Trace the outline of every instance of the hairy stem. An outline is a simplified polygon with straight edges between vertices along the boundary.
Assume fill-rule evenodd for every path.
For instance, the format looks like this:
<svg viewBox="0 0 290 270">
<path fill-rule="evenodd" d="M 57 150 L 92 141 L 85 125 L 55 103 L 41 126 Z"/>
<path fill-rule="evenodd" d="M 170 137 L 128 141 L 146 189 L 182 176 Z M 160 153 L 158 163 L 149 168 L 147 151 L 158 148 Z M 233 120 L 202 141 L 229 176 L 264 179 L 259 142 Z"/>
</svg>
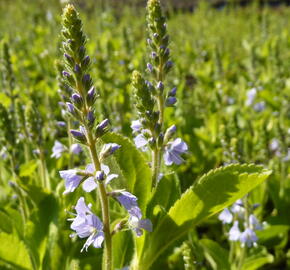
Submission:
<svg viewBox="0 0 290 270">
<path fill-rule="evenodd" d="M 158 146 L 152 151 L 152 188 L 156 187 L 158 182 L 158 176 L 159 178 L 161 164 L 162 150 L 163 149 Z M 162 92 L 158 94 L 157 101 L 158 111 L 160 112 L 159 117 L 159 121 L 158 121 L 161 130 L 163 129 L 164 119 L 164 97 L 163 92 Z M 163 74 L 162 70 L 163 66 L 162 61 L 159 66 L 157 77 L 157 81 L 163 82 Z M 155 134 L 156 139 L 159 134 Z"/>
<path fill-rule="evenodd" d="M 104 246 L 105 252 L 105 270 L 111 270 L 112 268 L 112 240 L 110 228 L 110 224 L 109 207 L 108 198 L 106 190 L 106 188 L 103 182 L 98 181 L 98 188 L 99 196 L 101 203 L 102 213 L 102 217 L 104 226 L 103 230 L 105 235 L 105 248 Z M 100 161 L 99 161 L 95 145 L 95 142 L 90 130 L 87 126 L 86 129 L 88 137 L 89 148 L 91 157 L 96 170 L 99 171 L 101 170 Z"/>
<path fill-rule="evenodd" d="M 72 141 L 72 136 L 70 132 L 71 128 L 71 119 L 68 119 L 67 123 L 67 127 L 68 141 L 68 146 L 69 152 L 71 149 L 71 145 L 73 144 Z M 73 162 L 74 156 L 70 153 L 69 156 L 69 168 L 73 168 L 74 160 Z"/>
</svg>

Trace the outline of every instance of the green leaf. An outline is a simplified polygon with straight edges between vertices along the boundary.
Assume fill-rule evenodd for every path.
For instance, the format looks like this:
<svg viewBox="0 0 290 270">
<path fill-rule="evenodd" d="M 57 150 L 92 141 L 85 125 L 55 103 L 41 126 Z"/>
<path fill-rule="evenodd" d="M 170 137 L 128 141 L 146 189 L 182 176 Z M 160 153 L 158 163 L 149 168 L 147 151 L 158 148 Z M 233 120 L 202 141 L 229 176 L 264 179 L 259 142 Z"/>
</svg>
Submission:
<svg viewBox="0 0 290 270">
<path fill-rule="evenodd" d="M 0 221 L 1 219 L 0 226 L 0 230 L 5 232 L 8 233 L 12 233 L 13 230 L 12 223 L 10 216 L 2 210 L 0 210 Z"/>
<path fill-rule="evenodd" d="M 254 270 L 259 269 L 264 265 L 270 263 L 272 263 L 274 260 L 274 256 L 266 252 L 268 251 L 264 248 L 263 248 L 260 252 L 252 255 L 246 258 L 244 263 L 242 267 L 242 270 Z"/>
<path fill-rule="evenodd" d="M 223 248 L 216 242 L 209 239 L 201 239 L 199 242 L 204 250 L 205 256 L 211 265 L 214 270 L 218 270 L 221 269 L 225 270 L 229 270 L 231 269 L 230 265 L 228 261 L 228 255 L 229 257 L 228 251 Z"/>
<path fill-rule="evenodd" d="M 175 241 L 184 235 L 194 226 L 206 218 L 213 215 L 228 206 L 232 204 L 238 199 L 242 197 L 266 179 L 272 172 L 263 168 L 262 166 L 233 164 L 211 171 L 205 175 L 184 193 L 181 197 L 170 209 L 167 215 L 163 217 L 161 221 L 157 224 L 153 224 L 154 229 L 153 233 L 147 234 L 140 238 L 138 246 L 138 269 L 148 269 L 151 265 L 160 255 L 164 251 Z M 136 265 L 136 257 L 134 262 Z"/>
<path fill-rule="evenodd" d="M 124 177 L 126 181 L 118 188 L 124 188 L 134 194 L 138 198 L 138 202 L 139 206 L 142 210 L 145 210 L 147 200 L 150 196 L 151 184 L 152 179 L 151 175 L 151 171 L 149 167 L 144 158 L 138 149 L 126 138 L 120 135 L 112 133 L 109 133 L 102 137 L 103 142 L 108 143 L 116 143 L 122 146 L 112 157 L 117 164 L 121 173 Z"/>
<path fill-rule="evenodd" d="M 180 185 L 179 179 L 174 175 L 169 175 L 163 177 L 158 184 L 156 189 L 153 194 L 151 199 L 147 207 L 147 213 L 146 217 L 151 218 L 152 218 L 153 210 L 155 207 L 159 207 L 166 211 L 177 201 L 181 194 Z"/>
<path fill-rule="evenodd" d="M 133 253 L 133 246 L 134 246 L 132 237 L 132 233 L 129 231 L 123 231 L 125 232 L 120 232 L 113 236 L 113 244 L 114 250 L 113 255 L 114 269 L 120 269 L 129 264 L 130 261 Z"/>
<path fill-rule="evenodd" d="M 20 177 L 27 177 L 32 175 L 32 173 L 34 173 L 38 165 L 36 160 L 32 160 L 26 163 L 21 165 L 20 167 L 20 171 L 19 173 Z"/>
<path fill-rule="evenodd" d="M 30 258 L 29 253 L 24 243 L 20 240 L 14 235 L 8 234 L 1 232 L 0 235 L 0 243 L 1 241 L 0 250 L 0 261 L 3 261 L 14 269 L 23 269 L 21 270 L 28 269 L 33 269 Z"/>
</svg>

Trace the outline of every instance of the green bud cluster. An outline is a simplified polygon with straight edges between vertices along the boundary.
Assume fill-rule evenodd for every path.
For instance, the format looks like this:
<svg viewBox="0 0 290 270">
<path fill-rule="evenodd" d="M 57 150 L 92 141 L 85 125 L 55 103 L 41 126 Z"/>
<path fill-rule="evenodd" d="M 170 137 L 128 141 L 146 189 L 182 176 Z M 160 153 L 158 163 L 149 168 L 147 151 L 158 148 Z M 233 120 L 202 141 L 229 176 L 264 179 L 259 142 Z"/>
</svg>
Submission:
<svg viewBox="0 0 290 270">
<path fill-rule="evenodd" d="M 3 88 L 6 95 L 12 99 L 14 99 L 15 98 L 14 93 L 15 84 L 15 80 L 12 68 L 11 58 L 10 55 L 8 43 L 4 42 L 3 47 L 2 65 L 3 79 L 3 84 L 4 88 Z"/>
<path fill-rule="evenodd" d="M 139 71 L 134 71 L 132 77 L 132 84 L 136 101 L 136 107 L 142 120 L 142 123 L 144 127 L 149 129 L 150 130 L 154 130 L 157 124 L 159 117 L 159 113 L 156 111 L 154 111 L 155 103 L 156 102 L 152 96 L 152 92 L 154 92 L 154 88 L 148 83 L 146 83 L 146 82 L 142 76 Z"/>
<path fill-rule="evenodd" d="M 83 32 L 82 27 L 82 23 L 77 12 L 74 7 L 75 6 L 69 4 L 65 7 L 62 18 L 63 22 L 62 36 L 63 36 L 64 70 L 61 71 L 61 65 L 57 66 L 62 75 L 59 79 L 59 84 L 63 98 L 67 105 L 67 109 L 70 115 L 80 122 L 81 126 L 86 128 L 93 129 L 93 134 L 97 137 L 104 135 L 105 128 L 102 123 L 96 126 L 95 123 L 95 104 L 97 96 L 92 80 L 88 72 L 90 65 L 90 59 L 86 52 L 85 43 L 86 45 L 86 37 Z M 87 145 L 88 139 L 85 133 L 81 129 L 80 131 L 71 131 L 72 136 L 79 142 Z M 99 127 L 103 127 L 102 131 Z M 72 95 L 69 98 L 68 95 Z"/>
<path fill-rule="evenodd" d="M 163 16 L 161 6 L 159 0 L 148 0 L 147 10 L 148 14 L 147 16 L 148 32 L 149 37 L 148 40 L 148 46 L 151 51 L 151 60 L 152 72 L 157 82 L 163 81 L 165 73 L 168 73 L 172 66 L 172 62 L 170 60 L 170 52 L 168 47 L 169 43 L 169 37 L 167 33 L 166 18 Z"/>
<path fill-rule="evenodd" d="M 11 120 L 11 119 L 10 115 L 5 107 L 0 103 L 0 120 L 1 118 L 0 125 L 0 132 L 1 136 L 0 139 L 1 145 L 4 145 L 9 153 L 11 154 L 12 151 L 16 144 L 15 132 L 14 128 L 13 123 Z"/>
<path fill-rule="evenodd" d="M 37 110 L 35 104 L 31 103 L 26 106 L 25 111 L 25 121 L 28 134 L 29 137 L 32 142 L 33 143 L 37 145 L 38 147 L 42 145 L 43 139 L 42 133 L 43 127 L 43 120 L 41 116 L 39 111 Z"/>
</svg>

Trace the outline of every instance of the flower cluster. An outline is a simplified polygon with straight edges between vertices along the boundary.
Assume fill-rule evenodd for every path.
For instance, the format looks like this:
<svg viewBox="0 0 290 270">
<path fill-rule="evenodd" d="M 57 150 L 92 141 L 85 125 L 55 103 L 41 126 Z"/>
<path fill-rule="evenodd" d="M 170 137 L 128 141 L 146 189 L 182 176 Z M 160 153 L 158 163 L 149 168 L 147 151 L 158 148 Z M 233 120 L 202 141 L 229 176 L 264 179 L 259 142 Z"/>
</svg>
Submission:
<svg viewBox="0 0 290 270">
<path fill-rule="evenodd" d="M 133 121 L 131 127 L 135 136 L 134 141 L 137 147 L 145 151 L 150 147 L 152 151 L 153 186 L 155 186 L 160 173 L 161 157 L 163 155 L 166 166 L 174 164 L 180 165 L 183 161 L 181 155 L 187 152 L 188 148 L 185 142 L 182 141 L 181 138 L 173 139 L 177 127 L 174 125 L 165 130 L 164 125 L 164 112 L 166 107 L 173 107 L 177 101 L 176 97 L 177 87 L 166 90 L 165 83 L 166 76 L 171 69 L 173 64 L 170 58 L 169 39 L 167 32 L 167 27 L 166 20 L 162 13 L 161 6 L 159 0 L 149 0 L 147 7 L 147 15 L 148 37 L 147 42 L 150 53 L 149 61 L 147 64 L 147 70 L 151 78 L 152 82 L 145 80 L 141 74 L 137 71 L 133 71 L 132 84 L 136 99 L 136 106 L 139 115 L 139 119 Z"/>
<path fill-rule="evenodd" d="M 64 40 L 63 45 L 65 68 L 62 72 L 61 84 L 63 89 L 69 89 L 71 96 L 62 98 L 66 101 L 67 114 L 71 116 L 65 120 L 75 119 L 79 125 L 79 130 L 73 129 L 69 131 L 78 144 L 71 145 L 70 152 L 76 154 L 80 152 L 79 144 L 83 144 L 89 150 L 91 161 L 84 169 L 76 168 L 59 171 L 60 175 L 65 181 L 65 188 L 64 195 L 73 192 L 81 185 L 84 191 L 88 193 L 97 190 L 99 200 L 100 200 L 102 212 L 102 222 L 91 210 L 91 205 L 85 205 L 84 197 L 80 197 L 75 207 L 76 213 L 74 218 L 70 219 L 72 222 L 71 229 L 75 231 L 75 235 L 87 239 L 81 251 L 86 250 L 91 245 L 97 248 L 101 247 L 104 241 L 107 264 L 111 264 L 111 248 L 112 244 L 110 226 L 111 228 L 110 219 L 109 198 L 111 197 L 123 205 L 129 214 L 128 227 L 135 231 L 138 236 L 142 235 L 144 229 L 148 231 L 152 231 L 152 225 L 149 219 L 142 219 L 142 214 L 137 202 L 137 198 L 132 194 L 126 191 L 114 191 L 110 185 L 111 181 L 119 176 L 116 174 L 110 174 L 110 170 L 109 166 L 103 163 L 107 158 L 115 153 L 121 146 L 115 143 L 109 143 L 104 145 L 98 154 L 96 147 L 96 143 L 108 130 L 109 122 L 108 118 L 96 124 L 95 105 L 97 94 L 90 76 L 87 72 L 90 64 L 90 59 L 86 52 L 85 46 L 86 39 L 82 31 L 82 24 L 76 11 L 72 5 L 67 5 L 64 10 L 63 19 L 63 28 L 62 33 Z M 58 158 L 66 151 L 68 151 L 67 147 L 56 140 L 53 150 L 52 157 Z"/>
<path fill-rule="evenodd" d="M 51 157 L 54 158 L 58 159 L 66 152 L 73 153 L 71 154 L 79 155 L 82 151 L 82 149 L 80 145 L 76 143 L 71 145 L 69 150 L 64 144 L 56 140 L 52 149 L 52 152 Z"/>
<path fill-rule="evenodd" d="M 263 228 L 262 224 L 257 219 L 254 214 L 247 215 L 246 212 L 248 211 L 243 204 L 242 200 L 239 200 L 234 203 L 230 209 L 226 208 L 222 211 L 218 217 L 222 222 L 224 224 L 233 224 L 228 233 L 228 237 L 230 241 L 239 241 L 242 247 L 246 246 L 248 247 L 257 246 L 258 237 L 255 232 L 257 230 L 262 230 Z M 256 207 L 254 204 L 254 208 Z M 243 228 L 243 230 L 240 229 Z"/>
<path fill-rule="evenodd" d="M 264 88 L 261 87 L 257 87 L 259 88 L 253 88 L 247 91 L 247 99 L 245 103 L 246 106 L 252 106 L 253 108 L 256 112 L 260 112 L 264 111 L 266 106 L 265 101 L 255 102 L 256 99 L 258 94 L 258 91 L 260 91 Z"/>
</svg>

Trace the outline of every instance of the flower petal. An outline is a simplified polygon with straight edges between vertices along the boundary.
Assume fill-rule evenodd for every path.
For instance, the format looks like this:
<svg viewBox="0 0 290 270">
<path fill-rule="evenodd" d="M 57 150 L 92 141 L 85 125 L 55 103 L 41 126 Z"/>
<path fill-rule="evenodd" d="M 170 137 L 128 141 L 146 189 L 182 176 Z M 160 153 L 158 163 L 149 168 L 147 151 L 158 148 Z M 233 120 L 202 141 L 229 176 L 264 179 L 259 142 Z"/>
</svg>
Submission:
<svg viewBox="0 0 290 270">
<path fill-rule="evenodd" d="M 90 192 L 95 189 L 97 188 L 97 184 L 94 179 L 94 177 L 90 177 L 88 178 L 84 181 L 82 186 L 84 191 L 89 192 Z"/>
</svg>

